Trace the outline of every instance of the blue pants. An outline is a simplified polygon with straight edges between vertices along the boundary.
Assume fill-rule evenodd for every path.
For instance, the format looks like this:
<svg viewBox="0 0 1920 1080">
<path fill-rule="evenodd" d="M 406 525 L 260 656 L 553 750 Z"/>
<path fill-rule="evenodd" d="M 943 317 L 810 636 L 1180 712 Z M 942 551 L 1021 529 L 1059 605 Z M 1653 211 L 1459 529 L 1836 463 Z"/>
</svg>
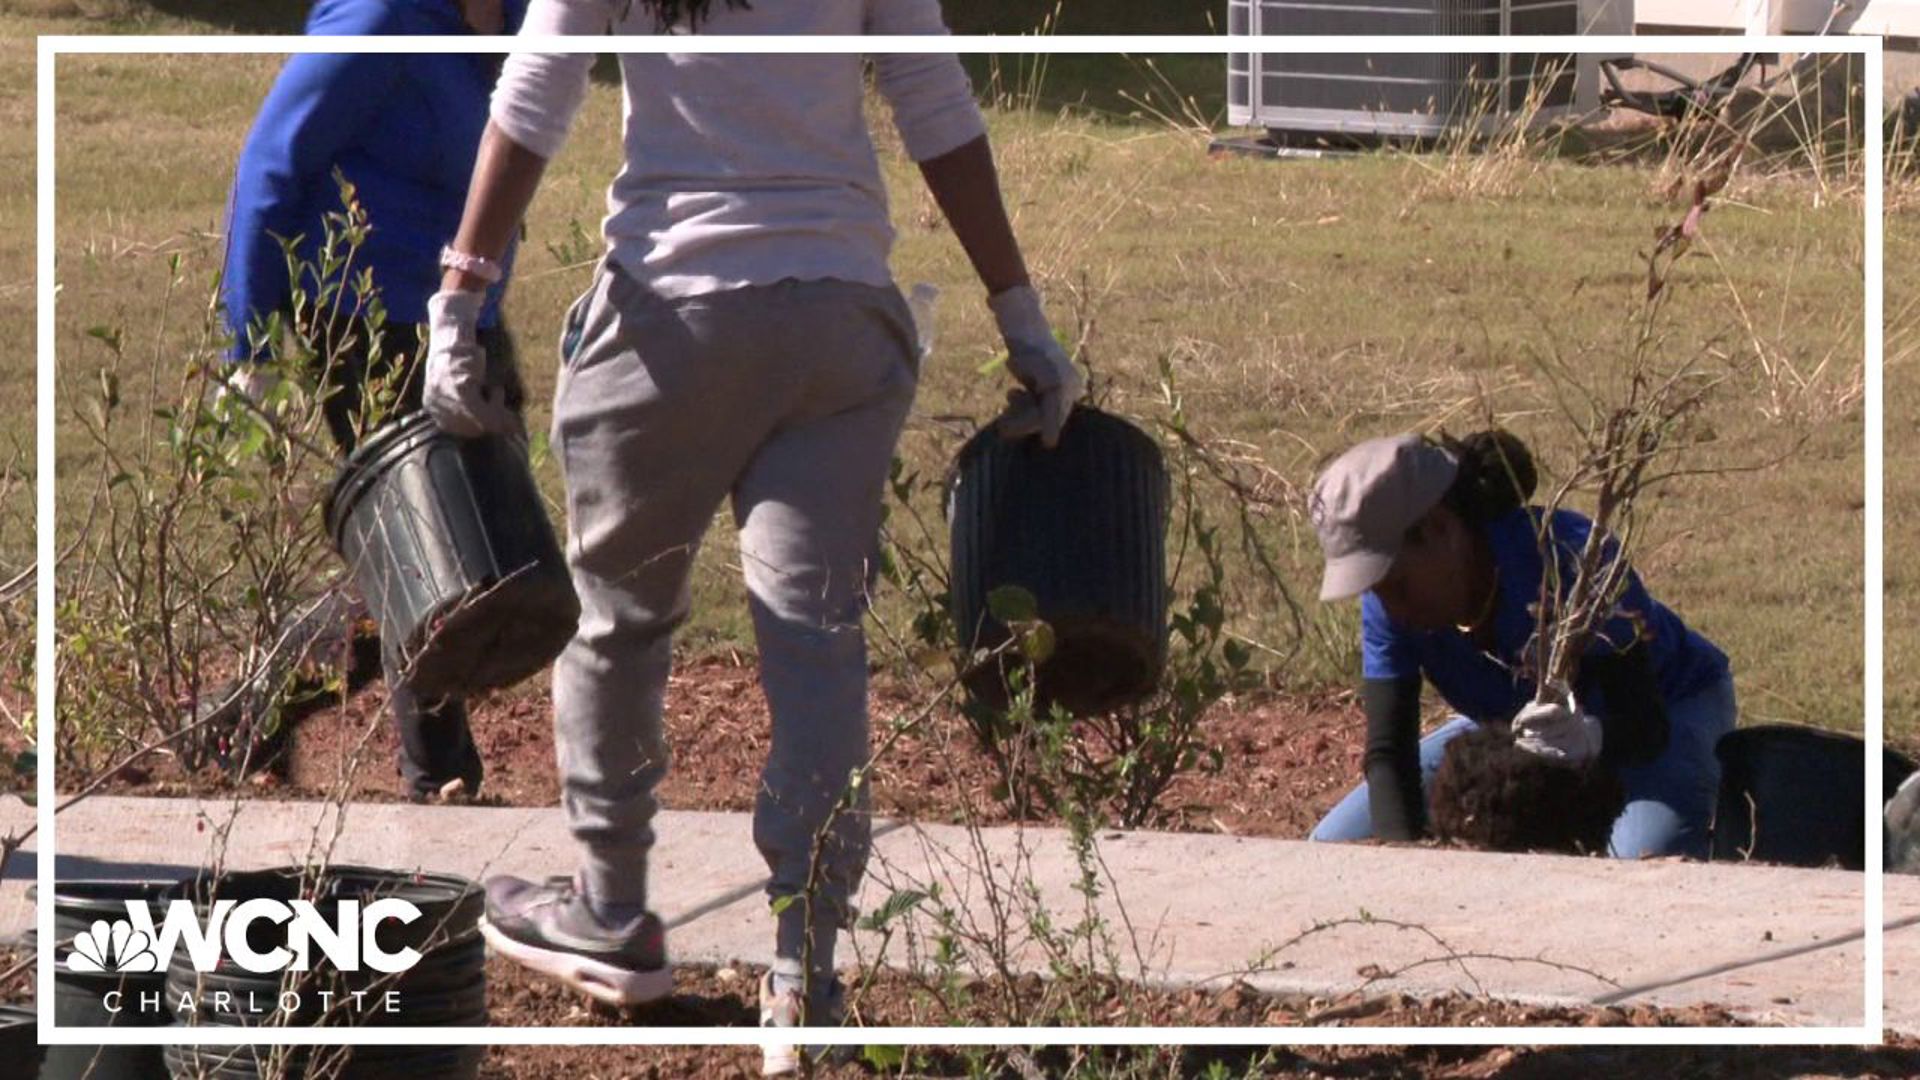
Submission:
<svg viewBox="0 0 1920 1080">
<path fill-rule="evenodd" d="M 1731 678 L 1710 685 L 1683 699 L 1666 703 L 1671 736 L 1667 747 L 1652 763 L 1619 770 L 1627 801 L 1611 832 L 1610 853 L 1619 859 L 1678 854 L 1705 859 L 1709 846 L 1709 829 L 1721 774 L 1714 748 L 1719 738 L 1734 728 L 1737 712 Z M 1341 842 L 1373 837 L 1367 785 L 1363 782 L 1332 808 L 1310 834 L 1310 840 Z M 1419 754 L 1423 788 L 1428 787 L 1441 762 L 1446 744 L 1476 722 L 1458 715 L 1422 739 Z"/>
</svg>

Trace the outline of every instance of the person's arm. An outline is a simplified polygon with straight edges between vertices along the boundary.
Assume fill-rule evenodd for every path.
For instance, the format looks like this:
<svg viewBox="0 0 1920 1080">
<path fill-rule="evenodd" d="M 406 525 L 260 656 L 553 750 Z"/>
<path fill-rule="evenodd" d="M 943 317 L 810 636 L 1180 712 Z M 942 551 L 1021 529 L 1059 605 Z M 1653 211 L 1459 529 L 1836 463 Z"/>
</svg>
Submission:
<svg viewBox="0 0 1920 1080">
<path fill-rule="evenodd" d="M 548 161 L 559 152 L 587 91 L 594 57 L 591 53 L 563 54 L 513 53 L 506 60 L 489 106 L 489 120 L 480 143 L 460 225 L 450 245 L 457 251 L 497 262 L 504 256 L 535 195 Z M 534 0 L 521 26 L 521 34 L 566 35 L 605 34 L 613 14 L 607 0 Z M 442 291 L 477 291 L 485 288 L 485 280 L 467 271 L 449 268 L 442 277 Z"/>
<path fill-rule="evenodd" d="M 1368 725 L 1362 769 L 1368 786 L 1368 802 L 1374 834 L 1383 840 L 1414 841 L 1425 835 L 1426 805 L 1419 758 L 1421 676 L 1415 675 L 1389 679 L 1367 679 L 1362 682 L 1361 697 Z"/>
<path fill-rule="evenodd" d="M 1600 761 L 1610 768 L 1648 764 L 1665 750 L 1669 737 L 1669 722 L 1648 643 L 1637 639 L 1623 651 L 1591 654 L 1584 660 L 1580 682 L 1597 692 L 1604 707 L 1600 720 L 1602 734 Z"/>
<path fill-rule="evenodd" d="M 974 98 L 971 83 L 955 54 L 879 54 L 873 58 L 876 87 L 889 105 L 909 157 L 916 162 L 927 185 L 991 297 L 1030 282 L 1003 200 L 983 117 Z M 948 33 L 937 0 L 871 0 L 864 29 L 868 34 L 942 36 Z"/>
<path fill-rule="evenodd" d="M 286 308 L 293 290 L 282 242 L 303 235 L 317 247 L 323 225 L 312 204 L 315 188 L 330 189 L 332 163 L 378 118 L 393 86 L 402 76 L 406 57 L 393 54 L 300 54 L 289 59 L 266 98 L 237 161 L 228 217 L 222 296 L 228 327 L 236 338 L 229 354 L 237 360 L 255 356 L 248 334 L 251 323 Z M 312 32 L 380 33 L 379 24 L 340 26 L 341 20 L 315 20 Z"/>
<path fill-rule="evenodd" d="M 1376 596 L 1369 591 L 1361 596 L 1362 705 L 1367 719 L 1367 735 L 1363 762 L 1374 834 L 1380 838 L 1399 841 L 1419 839 L 1425 833 L 1426 801 L 1419 757 L 1420 701 L 1423 673 L 1414 639 L 1392 620 Z"/>
<path fill-rule="evenodd" d="M 1029 283 L 1029 275 L 1006 211 L 988 138 L 983 134 L 958 147 L 918 165 L 929 190 L 947 220 L 990 296 Z"/>
<path fill-rule="evenodd" d="M 874 58 L 877 86 L 890 105 L 909 156 L 920 165 L 924 178 L 988 292 L 988 304 L 1007 347 L 1006 369 L 1023 387 L 1010 395 L 1010 407 L 995 423 L 1002 435 L 1014 439 L 1038 434 L 1044 446 L 1054 447 L 1085 386 L 1085 378 L 1054 333 L 1038 294 L 1032 287 L 1002 200 L 982 117 L 967 77 L 954 54 L 886 54 Z M 869 0 L 865 33 L 939 36 L 947 33 L 937 0 Z"/>
<path fill-rule="evenodd" d="M 518 143 L 493 120 L 489 120 L 481 141 L 460 225 L 450 245 L 457 251 L 498 262 L 504 257 L 536 193 L 549 159 Z M 483 292 L 490 282 L 466 270 L 450 267 L 443 271 L 441 290 Z"/>
<path fill-rule="evenodd" d="M 459 226 L 449 245 L 458 254 L 499 265 L 528 210 L 550 158 L 557 153 L 586 94 L 593 54 L 510 54 L 496 86 Z M 444 269 L 440 289 L 428 301 L 429 338 L 422 390 L 422 406 L 443 431 L 463 437 L 518 433 L 523 423 L 510 402 L 511 380 L 478 344 L 476 329 L 490 277 L 459 266 Z M 608 0 L 536 0 L 522 25 L 521 34 L 602 34 L 609 28 Z"/>
</svg>

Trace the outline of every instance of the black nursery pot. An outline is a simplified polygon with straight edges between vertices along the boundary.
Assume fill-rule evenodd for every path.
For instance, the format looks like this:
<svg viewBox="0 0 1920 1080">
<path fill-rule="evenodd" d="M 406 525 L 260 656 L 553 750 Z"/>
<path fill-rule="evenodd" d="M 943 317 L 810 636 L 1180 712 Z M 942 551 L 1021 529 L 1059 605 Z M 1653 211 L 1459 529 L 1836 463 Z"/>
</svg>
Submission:
<svg viewBox="0 0 1920 1080">
<path fill-rule="evenodd" d="M 1156 689 L 1168 650 L 1165 536 L 1169 512 L 1169 480 L 1159 448 L 1150 436 L 1119 417 L 1083 405 L 1073 410 L 1056 449 L 1047 450 L 1036 436 L 1010 441 L 988 426 L 961 449 L 949 474 L 947 512 L 950 529 L 951 613 L 962 643 L 989 649 L 1005 641 L 1010 633 L 989 611 L 988 598 L 998 588 L 1017 585 L 1035 597 L 1038 616 L 1055 631 L 1055 651 L 1036 671 L 1035 698 L 1040 708 L 1056 702 L 1079 716 L 1104 712 L 1144 699 Z M 967 683 L 970 694 L 997 707 L 1006 704 L 1004 673 L 989 668 L 974 673 Z"/>
<path fill-rule="evenodd" d="M 183 885 L 180 893 L 205 909 L 215 899 L 311 899 L 322 914 L 331 917 L 343 900 L 371 901 L 390 897 L 410 901 L 421 913 L 413 923 L 383 922 L 376 932 L 378 944 L 389 953 L 412 947 L 422 954 L 415 966 L 398 974 L 338 971 L 316 952 L 314 971 L 296 985 L 280 973 L 253 973 L 232 964 L 214 972 L 197 972 L 183 949 L 166 973 L 169 1002 L 190 996 L 197 1008 L 177 1016 L 180 1023 L 226 1026 L 252 1026 L 275 1022 L 293 1025 L 478 1027 L 486 1025 L 485 954 L 478 927 L 485 896 L 475 883 L 452 875 L 407 873 L 352 866 L 329 867 L 314 887 L 295 867 L 198 878 Z M 345 1050 L 305 1048 L 274 1061 L 269 1047 L 169 1047 L 165 1058 L 175 1077 L 242 1078 L 285 1073 L 286 1080 L 300 1080 L 313 1068 L 331 1068 L 330 1055 L 346 1054 L 345 1075 L 360 1080 L 466 1080 L 478 1074 L 484 1046 L 433 1047 L 361 1045 Z M 249 926 L 249 946 L 264 952 L 286 944 L 287 928 L 260 919 Z"/>
<path fill-rule="evenodd" d="M 156 928 L 165 921 L 165 904 L 178 888 L 178 880 L 57 880 L 54 892 L 54 929 L 60 946 L 55 969 L 54 1012 L 56 1024 L 66 1026 L 155 1027 L 168 1025 L 172 1018 L 164 999 L 166 958 L 160 958 L 157 970 L 146 972 L 80 972 L 72 970 L 68 961 L 75 936 L 89 933 L 97 922 L 113 923 L 128 918 L 128 902 L 144 906 Z M 168 1075 L 160 1046 L 50 1046 L 45 1049 L 41 1077 L 52 1080 L 164 1080 Z"/>
<path fill-rule="evenodd" d="M 1713 831 L 1712 857 L 1717 860 L 1745 860 L 1811 867 L 1835 865 L 1854 870 L 1864 869 L 1867 835 L 1862 814 L 1866 792 L 1867 745 L 1858 737 L 1795 725 L 1773 724 L 1738 729 L 1721 738 L 1715 749 L 1723 769 Z M 1893 750 L 1884 751 L 1884 802 L 1915 765 Z"/>
<path fill-rule="evenodd" d="M 467 696 L 518 682 L 548 666 L 572 636 L 579 616 L 578 599 L 521 443 L 505 437 L 460 438 L 441 432 L 426 413 L 413 413 L 383 427 L 353 452 L 331 491 L 325 511 L 329 534 L 378 620 L 382 638 L 420 697 Z"/>
<path fill-rule="evenodd" d="M 37 1042 L 37 1020 L 34 1010 L 29 1006 L 0 1005 L 0 1061 L 6 1062 L 9 1076 L 18 1075 L 23 1080 L 36 1080 L 40 1073 L 42 1051 Z"/>
</svg>

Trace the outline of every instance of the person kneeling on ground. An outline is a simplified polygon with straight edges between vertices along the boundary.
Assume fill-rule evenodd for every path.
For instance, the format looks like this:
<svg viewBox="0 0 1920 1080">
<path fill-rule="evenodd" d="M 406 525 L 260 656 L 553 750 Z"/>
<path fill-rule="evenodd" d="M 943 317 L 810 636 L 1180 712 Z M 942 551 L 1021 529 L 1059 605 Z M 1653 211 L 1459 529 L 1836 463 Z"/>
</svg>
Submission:
<svg viewBox="0 0 1920 1080">
<path fill-rule="evenodd" d="M 1407 435 L 1365 441 L 1339 456 L 1317 479 L 1310 509 L 1326 560 L 1322 600 L 1361 597 L 1363 676 L 1361 694 L 1368 725 L 1363 782 L 1330 811 L 1310 834 L 1315 841 L 1416 840 L 1427 833 L 1427 800 L 1448 744 L 1480 725 L 1514 729 L 1516 751 L 1538 755 L 1571 772 L 1594 767 L 1618 779 L 1625 797 L 1606 840 L 1610 854 L 1623 858 L 1677 854 L 1705 858 L 1719 777 L 1714 744 L 1735 725 L 1736 703 L 1726 655 L 1651 597 L 1631 570 L 1614 612 L 1583 656 L 1568 704 L 1537 703 L 1530 661 L 1540 628 L 1535 612 L 1550 550 L 1563 596 L 1593 524 L 1577 512 L 1526 505 L 1537 483 L 1534 462 L 1523 442 L 1503 431 L 1488 431 L 1457 440 Z M 1424 738 L 1419 735 L 1422 681 L 1431 683 L 1457 715 Z M 1452 806 L 1474 785 L 1532 784 L 1512 762 L 1454 789 Z M 1508 842 L 1528 842 L 1535 834 L 1490 822 Z M 1562 822 L 1553 834 L 1578 836 L 1577 822 Z"/>
</svg>

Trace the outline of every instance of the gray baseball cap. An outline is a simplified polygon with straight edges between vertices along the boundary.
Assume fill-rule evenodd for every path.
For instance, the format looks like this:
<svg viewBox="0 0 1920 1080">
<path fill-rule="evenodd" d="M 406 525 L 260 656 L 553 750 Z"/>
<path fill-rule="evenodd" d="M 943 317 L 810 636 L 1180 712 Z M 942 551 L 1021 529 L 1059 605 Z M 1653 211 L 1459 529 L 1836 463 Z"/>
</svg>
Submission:
<svg viewBox="0 0 1920 1080">
<path fill-rule="evenodd" d="M 1401 547 L 1406 531 L 1441 500 L 1457 475 L 1458 461 L 1450 451 L 1415 434 L 1366 440 L 1344 452 L 1325 469 L 1316 482 L 1308 507 L 1326 559 L 1320 598 L 1325 602 L 1358 596 L 1379 582 L 1388 572 Z"/>
</svg>

